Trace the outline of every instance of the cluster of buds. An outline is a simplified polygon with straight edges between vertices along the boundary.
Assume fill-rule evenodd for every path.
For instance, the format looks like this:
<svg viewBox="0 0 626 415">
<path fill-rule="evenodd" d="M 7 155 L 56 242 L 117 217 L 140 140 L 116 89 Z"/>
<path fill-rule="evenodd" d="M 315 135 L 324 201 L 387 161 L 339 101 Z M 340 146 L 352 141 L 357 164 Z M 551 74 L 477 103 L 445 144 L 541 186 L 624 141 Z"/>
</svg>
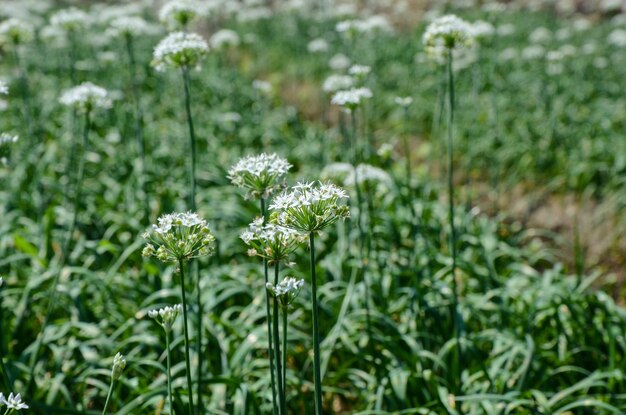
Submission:
<svg viewBox="0 0 626 415">
<path fill-rule="evenodd" d="M 177 304 L 173 306 L 167 306 L 163 308 L 156 310 L 150 310 L 147 315 L 161 325 L 166 332 L 169 332 L 182 309 L 182 304 Z"/>
<path fill-rule="evenodd" d="M 298 295 L 301 289 L 304 285 L 304 280 L 301 279 L 299 280 L 293 277 L 285 277 L 281 282 L 275 285 L 270 282 L 266 283 L 266 289 L 276 298 L 283 307 L 287 307 L 292 304 L 295 299 Z"/>
</svg>

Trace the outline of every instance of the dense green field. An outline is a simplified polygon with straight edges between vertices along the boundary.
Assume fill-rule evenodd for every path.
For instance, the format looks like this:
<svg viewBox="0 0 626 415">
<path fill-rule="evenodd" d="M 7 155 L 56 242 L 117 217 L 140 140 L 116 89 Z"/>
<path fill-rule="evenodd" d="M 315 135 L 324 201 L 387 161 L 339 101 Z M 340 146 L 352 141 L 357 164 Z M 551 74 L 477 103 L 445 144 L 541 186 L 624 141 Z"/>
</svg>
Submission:
<svg viewBox="0 0 626 415">
<path fill-rule="evenodd" d="M 159 22 L 158 4 L 100 2 L 67 14 L 67 4 L 29 2 L 0 8 L 0 78 L 9 88 L 0 106 L 0 213 L 0 413 L 5 414 L 9 393 L 19 393 L 29 408 L 19 412 L 42 414 L 263 414 L 617 414 L 626 413 L 626 313 L 604 289 L 606 266 L 621 276 L 626 176 L 626 14 L 571 16 L 502 7 L 444 10 L 471 22 L 488 21 L 495 31 L 451 56 L 452 71 L 426 53 L 422 37 L 435 12 L 408 11 L 375 15 L 366 7 L 336 17 L 306 9 L 241 4 L 227 1 L 179 27 L 207 39 L 210 50 L 174 56 L 156 47 L 177 22 Z M 574 200 L 572 210 L 586 203 L 608 206 L 590 227 L 607 228 L 604 266 L 589 267 L 582 252 L 593 242 L 579 235 L 577 225 L 589 212 L 575 214 L 573 234 L 533 228 L 512 212 L 519 193 Z M 310 217 L 300 218 L 287 208 L 281 192 L 298 192 L 297 182 L 333 183 L 345 191 Z M 298 229 L 280 262 L 241 233 L 264 212 L 273 224 Z M 272 159 L 272 167 L 279 171 L 270 193 L 267 184 L 239 180 L 234 166 L 242 157 L 276 152 L 291 168 Z M 177 246 L 158 238 L 169 226 L 152 227 L 163 214 L 195 211 L 209 226 L 173 224 L 186 232 Z M 305 282 L 288 307 L 279 307 L 267 285 L 290 275 Z M 372 96 L 342 110 L 336 92 L 354 86 L 368 88 Z M 174 310 L 171 332 L 160 327 L 152 310 L 183 303 L 185 313 Z M 66 92 L 85 81 L 105 89 L 92 98 Z M 283 374 L 270 369 L 284 361 L 284 408 L 271 391 Z M 322 409 L 315 411 L 314 368 L 320 368 Z M 349 87 L 332 88 L 331 74 L 348 76 Z M 268 351 L 268 338 L 281 340 L 277 360 Z M 121 16 L 137 16 L 128 31 Z M 167 395 L 170 356 L 172 409 Z M 317 207 L 317 194 L 300 208 Z M 12 31 L 5 17 L 21 18 Z M 196 231 L 201 245 L 186 246 Z M 558 251 L 573 251 L 565 265 Z"/>
</svg>

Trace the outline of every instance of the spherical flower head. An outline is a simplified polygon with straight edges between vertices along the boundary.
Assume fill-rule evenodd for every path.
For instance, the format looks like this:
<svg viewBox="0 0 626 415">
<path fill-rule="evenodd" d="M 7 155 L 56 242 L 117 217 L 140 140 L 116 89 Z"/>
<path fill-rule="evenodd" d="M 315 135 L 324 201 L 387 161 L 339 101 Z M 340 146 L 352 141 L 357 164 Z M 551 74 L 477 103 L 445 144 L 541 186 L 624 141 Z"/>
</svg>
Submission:
<svg viewBox="0 0 626 415">
<path fill-rule="evenodd" d="M 276 191 L 284 187 L 285 176 L 291 167 L 287 160 L 274 153 L 269 154 L 263 153 L 259 155 L 253 155 L 242 158 L 233 166 L 228 171 L 228 177 L 233 185 L 248 190 L 248 197 L 255 198 L 261 197 L 266 198 Z"/>
<path fill-rule="evenodd" d="M 110 21 L 110 25 L 106 32 L 108 36 L 115 38 L 120 38 L 118 37 L 127 38 L 136 37 L 150 34 L 153 32 L 153 28 L 142 18 L 138 16 L 120 16 Z"/>
<path fill-rule="evenodd" d="M 326 78 L 323 83 L 322 88 L 324 92 L 329 93 L 333 93 L 342 90 L 347 90 L 353 87 L 355 83 L 355 81 L 353 77 L 347 75 L 343 75 L 333 74 Z"/>
<path fill-rule="evenodd" d="M 0 80 L 0 94 L 7 95 L 8 95 L 9 91 L 9 87 L 8 86 L 5 82 Z"/>
<path fill-rule="evenodd" d="M 474 42 L 474 37 L 472 25 L 460 18 L 454 15 L 445 15 L 434 20 L 427 28 L 422 38 L 425 48 L 427 54 L 435 59 L 439 59 L 443 56 L 447 56 L 454 51 L 470 47 Z"/>
<path fill-rule="evenodd" d="M 182 310 L 182 305 L 178 304 L 172 306 L 167 306 L 163 308 L 156 310 L 151 310 L 147 313 L 149 317 L 154 319 L 163 327 L 165 331 L 169 332 L 179 314 Z"/>
<path fill-rule="evenodd" d="M 350 57 L 349 59 L 346 55 L 339 53 L 333 56 L 332 56 L 330 60 L 329 61 L 329 66 L 332 70 L 339 71 L 343 71 L 347 69 L 350 65 L 351 63 Z"/>
<path fill-rule="evenodd" d="M 278 224 L 305 233 L 310 233 L 319 231 L 341 219 L 349 218 L 350 214 L 348 207 L 341 203 L 347 201 L 348 197 L 347 192 L 333 184 L 327 183 L 300 182 L 290 190 L 275 198 L 270 209 L 275 211 L 275 219 Z"/>
<path fill-rule="evenodd" d="M 177 30 L 184 29 L 193 19 L 202 14 L 202 8 L 200 2 L 193 0 L 171 0 L 164 4 L 159 11 L 159 19 L 169 30 Z"/>
<path fill-rule="evenodd" d="M 50 23 L 53 27 L 59 28 L 69 32 L 72 31 L 78 31 L 86 28 L 90 21 L 89 15 L 85 12 L 74 7 L 71 7 L 66 9 L 60 10 L 51 16 Z"/>
<path fill-rule="evenodd" d="M 99 108 L 106 109 L 111 107 L 112 103 L 107 90 L 90 82 L 85 82 L 80 85 L 65 91 L 61 96 L 59 100 L 61 104 L 78 109 L 79 111 L 88 112 L 94 109 Z"/>
<path fill-rule="evenodd" d="M 243 241 L 252 248 L 248 249 L 249 256 L 258 256 L 267 259 L 270 264 L 286 261 L 289 255 L 296 249 L 298 245 L 306 241 L 306 236 L 296 230 L 288 228 L 272 223 L 264 223 L 264 218 L 258 218 L 249 225 L 248 230 L 244 231 L 240 236 Z"/>
<path fill-rule="evenodd" d="M 471 23 L 473 38 L 480 42 L 486 40 L 490 38 L 494 35 L 495 31 L 494 27 L 491 23 L 481 20 Z"/>
<path fill-rule="evenodd" d="M 340 91 L 334 94 L 331 100 L 331 103 L 342 107 L 351 112 L 358 108 L 362 101 L 362 100 L 371 98 L 373 95 L 370 89 L 363 87 L 361 88 L 352 88 L 348 90 Z"/>
<path fill-rule="evenodd" d="M 158 219 L 158 224 L 153 226 L 152 232 L 145 232 L 144 237 L 148 242 L 143 251 L 143 256 L 154 256 L 163 262 L 174 262 L 187 261 L 193 258 L 210 255 L 214 252 L 215 238 L 210 231 L 206 222 L 194 212 L 165 214 Z"/>
<path fill-rule="evenodd" d="M 112 370 L 111 375 L 112 379 L 116 380 L 120 377 L 122 372 L 126 366 L 126 361 L 123 355 L 118 352 L 115 356 L 113 362 Z"/>
<path fill-rule="evenodd" d="M 307 50 L 311 53 L 324 53 L 329 51 L 330 47 L 328 43 L 325 39 L 321 38 L 316 38 L 308 43 L 307 48 Z"/>
<path fill-rule="evenodd" d="M 271 282 L 266 283 L 266 289 L 280 301 L 281 305 L 285 306 L 289 306 L 295 299 L 298 295 L 301 289 L 304 285 L 304 280 L 291 277 L 285 277 L 281 282 L 274 286 Z"/>
<path fill-rule="evenodd" d="M 205 40 L 199 35 L 194 33 L 176 32 L 170 34 L 159 42 L 154 50 L 152 63 L 159 72 L 168 67 L 178 68 L 195 66 L 199 61 L 203 57 L 209 52 L 209 47 Z"/>
<path fill-rule="evenodd" d="M 14 410 L 18 411 L 22 409 L 27 409 L 30 407 L 22 401 L 21 394 L 16 394 L 10 393 L 8 397 L 6 397 L 0 392 L 0 406 L 7 406 L 7 414 Z"/>
<path fill-rule="evenodd" d="M 235 31 L 227 29 L 222 29 L 213 34 L 209 40 L 209 44 L 211 48 L 216 49 L 225 49 L 238 46 L 240 43 L 240 39 L 239 35 Z"/>
<path fill-rule="evenodd" d="M 395 104 L 396 104 L 401 107 L 406 108 L 410 106 L 413 102 L 413 98 L 409 96 L 405 97 L 395 97 L 394 100 Z"/>
<path fill-rule="evenodd" d="M 10 18 L 0 23 L 0 39 L 4 42 L 9 42 L 15 45 L 26 43 L 31 41 L 34 37 L 34 28 L 30 23 L 20 19 L 14 18 Z"/>
<path fill-rule="evenodd" d="M 348 74 L 352 76 L 358 81 L 360 82 L 364 80 L 371 71 L 371 67 L 370 66 L 362 65 L 352 65 L 348 70 Z"/>
</svg>

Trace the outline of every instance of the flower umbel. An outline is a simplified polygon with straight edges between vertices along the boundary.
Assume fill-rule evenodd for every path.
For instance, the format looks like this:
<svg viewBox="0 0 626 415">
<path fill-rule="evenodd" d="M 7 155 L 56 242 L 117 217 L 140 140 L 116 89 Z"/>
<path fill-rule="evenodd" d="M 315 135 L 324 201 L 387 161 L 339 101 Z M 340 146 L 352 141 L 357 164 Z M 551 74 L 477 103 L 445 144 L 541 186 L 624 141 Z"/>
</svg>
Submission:
<svg viewBox="0 0 626 415">
<path fill-rule="evenodd" d="M 158 310 L 152 310 L 148 311 L 148 316 L 156 320 L 166 332 L 172 330 L 172 327 L 177 318 L 179 313 L 183 310 L 183 305 L 177 304 L 170 307 L 164 307 Z"/>
<path fill-rule="evenodd" d="M 354 111 L 360 105 L 362 100 L 371 98 L 373 95 L 370 89 L 364 87 L 360 88 L 354 88 L 347 90 L 337 92 L 331 99 L 331 103 L 343 107 L 349 111 Z"/>
<path fill-rule="evenodd" d="M 298 295 L 301 289 L 304 285 L 304 280 L 301 279 L 299 280 L 293 277 L 285 277 L 281 282 L 275 285 L 270 282 L 266 283 L 266 289 L 270 291 L 280 302 L 284 306 L 289 306 L 295 299 Z"/>
<path fill-rule="evenodd" d="M 161 216 L 158 220 L 158 225 L 153 225 L 153 232 L 146 232 L 143 236 L 149 242 L 143 250 L 142 254 L 145 256 L 154 256 L 164 262 L 176 262 L 189 260 L 193 258 L 204 256 L 211 255 L 214 249 L 215 237 L 211 234 L 206 221 L 201 218 L 195 213 L 189 212 L 185 213 L 174 213 Z"/>
<path fill-rule="evenodd" d="M 318 182 L 317 186 L 314 182 L 300 182 L 290 190 L 275 198 L 269 209 L 276 211 L 276 220 L 279 225 L 307 233 L 316 232 L 336 222 L 340 219 L 344 219 L 350 216 L 349 208 L 341 203 L 349 198 L 346 192 L 334 184 Z"/>
<path fill-rule="evenodd" d="M 472 46 L 474 42 L 474 29 L 471 24 L 454 15 L 445 15 L 432 22 L 427 28 L 422 39 L 427 54 L 437 60 L 444 58 L 451 52 L 460 50 Z"/>
<path fill-rule="evenodd" d="M 1 40 L 10 42 L 16 45 L 28 42 L 32 40 L 34 36 L 34 28 L 30 23 L 16 18 L 10 18 L 0 23 L 0 38 Z"/>
<path fill-rule="evenodd" d="M 194 0 L 171 0 L 164 4 L 159 11 L 159 20 L 170 29 L 184 29 L 190 21 L 191 22 L 197 16 L 202 14 L 201 3 Z"/>
<path fill-rule="evenodd" d="M 62 94 L 59 100 L 61 104 L 75 108 L 82 111 L 88 112 L 95 108 L 101 108 L 105 109 L 111 107 L 112 103 L 107 90 L 90 82 L 84 82 L 82 84 L 67 90 Z"/>
<path fill-rule="evenodd" d="M 273 153 L 271 154 L 262 153 L 264 154 L 248 156 L 241 159 L 233 166 L 228 171 L 228 177 L 235 186 L 248 189 L 250 197 L 254 198 L 265 197 L 269 196 L 278 189 L 284 187 L 284 177 L 291 167 L 287 160 Z"/>
<path fill-rule="evenodd" d="M 203 57 L 208 53 L 209 49 L 208 45 L 204 39 L 199 35 L 194 33 L 179 32 L 175 32 L 170 34 L 159 42 L 154 50 L 152 64 L 156 70 L 161 71 L 168 67 L 178 68 L 195 66 L 199 61 Z"/>
<path fill-rule="evenodd" d="M 243 232 L 239 237 L 252 248 L 247 252 L 252 256 L 259 256 L 268 260 L 268 264 L 285 261 L 288 257 L 297 247 L 301 243 L 305 242 L 306 236 L 295 230 L 272 223 L 263 224 L 263 217 L 259 217 L 250 224 L 248 230 Z"/>
</svg>

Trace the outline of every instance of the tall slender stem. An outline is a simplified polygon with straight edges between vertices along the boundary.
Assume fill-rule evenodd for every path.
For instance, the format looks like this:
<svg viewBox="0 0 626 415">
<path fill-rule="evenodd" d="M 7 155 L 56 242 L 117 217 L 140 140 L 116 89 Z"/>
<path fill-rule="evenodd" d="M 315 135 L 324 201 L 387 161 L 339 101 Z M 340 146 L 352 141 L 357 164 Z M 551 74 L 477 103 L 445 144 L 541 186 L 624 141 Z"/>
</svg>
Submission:
<svg viewBox="0 0 626 415">
<path fill-rule="evenodd" d="M 167 329 L 165 330 L 166 342 L 166 348 L 167 370 L 168 397 L 170 410 L 170 415 L 174 415 L 173 402 L 172 386 L 171 377 L 171 352 L 170 347 L 169 330 Z"/>
<path fill-rule="evenodd" d="M 273 355 L 274 357 L 273 347 L 272 330 L 269 292 L 266 288 L 265 292 L 266 308 L 266 316 L 268 336 L 268 355 L 270 367 L 271 380 L 272 394 L 273 414 L 276 415 L 278 414 L 276 383 L 275 369 Z M 266 286 L 269 281 L 269 269 L 267 259 L 263 258 L 264 272 L 264 282 Z M 265 222 L 267 214 L 265 203 L 265 197 L 260 197 L 261 213 Z"/>
<path fill-rule="evenodd" d="M 189 135 L 191 156 L 190 179 L 191 186 L 189 198 L 189 206 L 192 211 L 196 211 L 196 202 L 195 198 L 196 192 L 196 143 L 194 126 L 191 112 L 190 95 L 190 84 L 189 69 L 183 65 L 182 69 L 184 88 L 186 117 L 189 130 Z"/>
<path fill-rule="evenodd" d="M 90 117 L 90 111 L 86 111 L 85 116 L 85 123 L 83 133 L 83 145 L 82 158 L 80 156 L 73 202 L 73 216 L 61 254 L 61 258 L 59 264 L 59 272 L 57 272 L 51 285 L 47 296 L 49 299 L 46 311 L 42 325 L 33 354 L 31 356 L 29 375 L 29 382 L 26 390 L 30 393 L 35 384 L 34 379 L 35 366 L 44 340 L 45 331 L 49 323 L 53 307 L 56 303 L 57 288 L 60 278 L 61 270 L 69 255 L 71 248 L 72 236 L 76 228 L 79 210 L 79 203 L 81 198 L 82 188 L 82 183 L 84 176 L 85 155 L 88 147 L 88 137 L 91 124 Z"/>
<path fill-rule="evenodd" d="M 319 325 L 318 318 L 317 285 L 316 276 L 315 250 L 314 239 L 314 232 L 309 232 L 310 250 L 311 283 L 312 295 L 312 305 L 313 327 L 314 366 L 314 383 L 315 405 L 315 415 L 322 415 L 322 401 L 321 378 L 320 349 Z"/>
<path fill-rule="evenodd" d="M 454 90 L 454 75 L 452 65 L 453 56 L 451 51 L 449 51 L 447 64 L 448 80 L 449 115 L 448 120 L 448 182 L 449 204 L 450 240 L 450 247 L 452 258 L 452 265 L 451 269 L 453 297 L 452 308 L 453 332 L 456 339 L 456 356 L 457 360 L 456 365 L 458 370 L 460 367 L 461 359 L 459 321 L 458 298 L 458 290 L 456 278 L 457 258 L 457 249 L 456 244 L 457 240 L 456 229 L 454 221 L 454 207 L 453 154 L 453 134 L 454 112 L 455 97 Z"/>
<path fill-rule="evenodd" d="M 181 291 L 183 312 L 184 328 L 185 350 L 186 372 L 189 396 L 188 409 L 189 415 L 193 415 L 194 413 L 193 392 L 191 376 L 190 351 L 189 340 L 188 320 L 187 313 L 187 305 L 185 285 L 184 263 L 182 259 L 180 259 L 179 264 L 181 279 Z"/>
<path fill-rule="evenodd" d="M 192 211 L 196 211 L 196 163 L 197 158 L 196 151 L 196 141 L 193 120 L 191 111 L 190 84 L 189 70 L 187 66 L 183 66 L 182 70 L 184 89 L 184 97 L 187 122 L 189 130 L 190 149 L 191 155 L 190 178 L 190 185 L 189 206 Z M 197 332 L 198 366 L 197 380 L 198 396 L 198 410 L 202 406 L 201 395 L 202 382 L 201 381 L 203 355 L 202 350 L 202 320 L 203 308 L 201 298 L 200 276 L 196 265 L 191 269 L 195 270 L 196 282 L 196 298 L 198 310 L 197 321 Z"/>
<path fill-rule="evenodd" d="M 104 415 L 106 414 L 106 410 L 108 407 L 109 402 L 113 392 L 113 389 L 115 380 L 112 377 L 111 380 L 110 385 L 107 396 L 103 410 L 102 415 Z"/>
<path fill-rule="evenodd" d="M 286 404 L 285 400 L 282 373 L 282 368 L 280 350 L 279 323 L 279 310 L 278 303 L 279 299 L 274 295 L 273 302 L 273 333 L 274 353 L 276 372 L 277 385 L 280 407 L 280 415 L 287 415 L 285 406 Z M 275 262 L 274 267 L 274 286 L 278 285 L 279 269 L 279 262 Z"/>
<path fill-rule="evenodd" d="M 146 166 L 146 162 L 145 137 L 143 131 L 143 114 L 137 82 L 136 75 L 136 62 L 133 44 L 133 39 L 130 35 L 126 37 L 126 47 L 129 61 L 130 83 L 132 93 L 135 106 L 135 131 L 139 154 L 139 170 L 138 175 L 143 198 L 144 220 L 144 224 L 149 223 L 150 209 L 149 198 L 147 189 Z"/>
<path fill-rule="evenodd" d="M 286 415 L 287 413 L 286 403 L 287 397 L 287 383 L 286 370 L 287 364 L 286 360 L 287 354 L 287 344 L 288 336 L 287 338 L 288 318 L 288 304 L 283 304 L 282 313 L 283 336 L 282 359 L 282 381 L 283 387 L 284 409 Z"/>
</svg>

